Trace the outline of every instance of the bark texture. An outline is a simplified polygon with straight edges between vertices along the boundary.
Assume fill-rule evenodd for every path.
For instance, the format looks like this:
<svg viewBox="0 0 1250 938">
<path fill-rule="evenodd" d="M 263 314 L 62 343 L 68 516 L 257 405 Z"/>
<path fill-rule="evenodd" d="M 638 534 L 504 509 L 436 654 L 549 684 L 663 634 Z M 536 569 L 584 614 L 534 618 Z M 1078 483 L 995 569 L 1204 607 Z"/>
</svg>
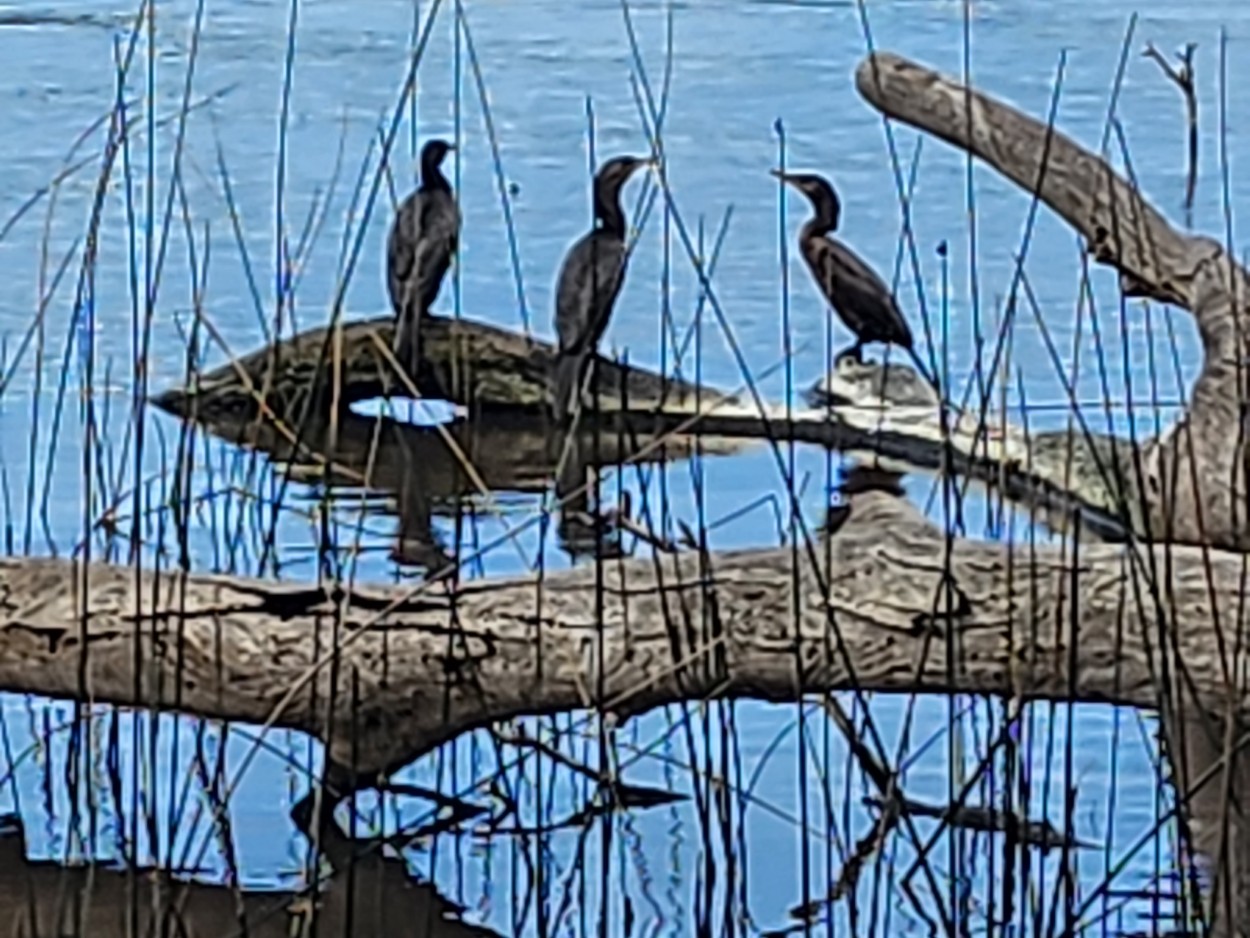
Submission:
<svg viewBox="0 0 1250 938">
<path fill-rule="evenodd" d="M 417 396 L 477 408 L 501 407 L 531 409 L 546 408 L 551 402 L 550 368 L 556 351 L 552 344 L 474 320 L 429 316 L 421 321 L 421 362 L 415 376 L 401 377 L 393 355 L 394 321 L 391 317 L 352 321 L 333 328 L 319 327 L 280 341 L 194 377 L 186 387 L 163 392 L 153 399 L 160 408 L 180 416 L 207 419 L 223 416 L 262 415 L 298 423 L 308 414 L 326 413 L 370 398 Z M 587 401 L 598 399 L 600 408 L 617 409 L 626 401 L 681 403 L 699 397 L 697 386 L 599 357 Z"/>
<path fill-rule="evenodd" d="M 1123 515 L 1145 542 L 1202 545 L 1243 552 L 1250 546 L 1250 513 L 1247 509 L 1246 361 L 1249 318 L 1246 270 L 1212 238 L 1181 234 L 1106 162 L 1061 133 L 1006 104 L 906 58 L 885 52 L 868 56 L 857 69 L 856 82 L 861 95 L 879 110 L 971 153 L 1045 203 L 1082 235 L 1098 261 L 1118 269 L 1125 295 L 1158 299 L 1184 307 L 1195 316 L 1205 356 L 1184 417 L 1160 436 L 1145 443 L 1134 463 L 1134 484 L 1111 494 L 1116 503 L 1134 495 L 1140 507 Z M 1218 934 L 1250 934 L 1250 833 L 1245 829 L 1246 763 L 1236 729 L 1244 718 L 1237 689 L 1244 681 L 1238 667 L 1223 652 L 1221 666 L 1229 677 L 1229 703 L 1198 704 L 1175 698 L 1162 708 L 1169 755 L 1181 792 L 1224 758 L 1229 773 L 1222 784 L 1194 794 L 1195 845 L 1215 871 L 1215 888 L 1206 894 Z M 1244 596 L 1240 596 L 1214 627 L 1227 628 L 1238 649 L 1244 644 Z M 1166 596 L 1167 582 L 1156 587 Z"/>
</svg>

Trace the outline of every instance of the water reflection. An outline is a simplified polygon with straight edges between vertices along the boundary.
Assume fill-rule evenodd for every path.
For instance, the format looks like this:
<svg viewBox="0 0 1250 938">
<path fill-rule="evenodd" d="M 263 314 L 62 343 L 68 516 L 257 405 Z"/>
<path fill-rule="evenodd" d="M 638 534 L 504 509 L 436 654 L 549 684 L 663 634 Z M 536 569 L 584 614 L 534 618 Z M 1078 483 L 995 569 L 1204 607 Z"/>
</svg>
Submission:
<svg viewBox="0 0 1250 938">
<path fill-rule="evenodd" d="M 376 849 L 360 849 L 332 827 L 323 847 L 336 872 L 324 881 L 317 893 L 239 891 L 228 885 L 201 884 L 150 870 L 126 870 L 89 864 L 71 865 L 27 859 L 24 827 L 18 815 L 0 815 L 0 907 L 9 912 L 16 934 L 39 936 L 81 934 L 106 938 L 136 934 L 204 935 L 279 938 L 302 933 L 316 920 L 316 934 L 417 938 L 496 938 L 496 932 L 461 921 L 462 908 L 440 895 L 430 884 L 412 879 L 404 860 L 387 856 Z"/>
<path fill-rule="evenodd" d="M 740 450 L 744 444 L 724 439 L 603 429 L 587 416 L 567 443 L 545 415 L 520 412 L 489 412 L 432 426 L 422 426 L 383 415 L 365 417 L 347 410 L 334 419 L 313 418 L 299 431 L 230 414 L 215 414 L 203 420 L 202 427 L 227 442 L 261 452 L 298 482 L 323 486 L 332 498 L 350 495 L 383 496 L 382 505 L 399 518 L 391 556 L 397 562 L 437 571 L 452 559 L 433 523 L 435 517 L 451 517 L 483 507 L 491 496 L 502 493 L 538 495 L 554 488 L 559 544 L 574 559 L 590 556 L 609 557 L 624 553 L 623 530 L 638 538 L 661 542 L 629 519 L 629 503 L 610 507 L 595 504 L 601 471 L 627 464 L 653 464 Z"/>
</svg>

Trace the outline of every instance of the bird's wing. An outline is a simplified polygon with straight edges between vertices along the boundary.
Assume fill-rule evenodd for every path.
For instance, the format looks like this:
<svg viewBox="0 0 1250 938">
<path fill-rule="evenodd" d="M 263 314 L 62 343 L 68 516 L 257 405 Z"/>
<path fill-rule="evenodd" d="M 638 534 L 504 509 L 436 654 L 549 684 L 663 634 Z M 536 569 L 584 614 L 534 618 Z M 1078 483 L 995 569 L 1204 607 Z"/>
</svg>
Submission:
<svg viewBox="0 0 1250 938">
<path fill-rule="evenodd" d="M 857 333 L 864 333 L 873 338 L 907 345 L 911 344 L 911 331 L 890 289 L 876 272 L 848 246 L 832 238 L 819 238 L 814 243 L 814 249 L 809 256 L 816 276 L 834 307 Z"/>
<path fill-rule="evenodd" d="M 423 309 L 428 309 L 433 303 L 458 245 L 460 214 L 455 200 L 448 192 L 430 193 L 422 200 L 418 224 L 419 234 L 415 241 L 414 262 L 415 290 Z"/>
<path fill-rule="evenodd" d="M 405 200 L 398 211 L 388 239 L 388 287 L 393 308 L 397 313 L 405 303 L 414 304 L 422 311 L 427 310 L 436 297 L 458 243 L 460 212 L 453 196 L 448 193 L 418 191 Z"/>
<path fill-rule="evenodd" d="M 615 238 L 594 231 L 577 243 L 566 258 L 557 287 L 556 316 L 556 329 L 561 350 L 569 353 L 593 351 L 605 331 L 623 281 L 626 263 L 625 245 Z"/>
<path fill-rule="evenodd" d="M 413 270 L 415 255 L 414 247 L 419 233 L 419 220 L 423 193 L 417 192 L 407 197 L 400 206 L 392 223 L 388 237 L 386 258 L 388 291 L 393 311 L 398 314 L 401 310 L 405 294 L 405 286 Z"/>
</svg>

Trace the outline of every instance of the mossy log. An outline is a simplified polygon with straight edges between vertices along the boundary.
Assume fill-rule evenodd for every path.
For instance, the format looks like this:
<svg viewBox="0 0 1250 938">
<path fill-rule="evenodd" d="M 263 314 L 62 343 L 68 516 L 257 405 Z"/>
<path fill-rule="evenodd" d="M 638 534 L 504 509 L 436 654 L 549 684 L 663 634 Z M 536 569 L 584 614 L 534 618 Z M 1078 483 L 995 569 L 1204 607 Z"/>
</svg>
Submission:
<svg viewBox="0 0 1250 938">
<path fill-rule="evenodd" d="M 358 450 L 367 453 L 379 440 L 422 447 L 424 489 L 436 503 L 455 490 L 468 495 L 476 480 L 461 470 L 467 452 L 488 490 L 537 491 L 557 463 L 560 443 L 544 413 L 548 398 L 545 371 L 554 349 L 548 345 L 474 321 L 434 319 L 417 383 L 420 396 L 475 406 L 477 416 L 451 422 L 445 430 L 411 428 L 383 417 L 381 427 L 343 407 L 379 396 L 410 396 L 379 344 L 390 340 L 391 322 L 377 319 L 344 325 L 339 340 L 327 346 L 330 330 L 315 329 L 227 364 L 153 400 L 165 411 L 195 419 L 221 438 L 250 445 L 285 463 L 294 463 L 306 477 L 389 492 L 399 492 L 399 480 L 375 465 L 366 483 Z M 1041 433 L 1028 437 L 1009 425 L 1001 433 L 972 413 L 957 413 L 947 405 L 944 426 L 936 397 L 907 364 L 840 361 L 835 372 L 812 387 L 805 406 L 754 405 L 720 389 L 672 380 L 647 370 L 600 359 L 597 402 L 590 398 L 579 431 L 586 441 L 580 452 L 597 454 L 595 464 L 608 467 L 628 459 L 668 459 L 732 453 L 749 441 L 792 441 L 821 446 L 923 472 L 946 470 L 997 488 L 1007 500 L 1023 505 L 1054 530 L 1065 530 L 1075 509 L 1083 511 L 1084 535 L 1118 542 L 1133 525 L 1135 499 L 1106 484 L 1108 471 L 1132 485 L 1129 452 L 1114 439 Z M 452 336 L 469 357 L 459 363 L 444 357 L 453 348 Z M 307 388 L 314 378 L 321 403 L 311 406 Z M 257 409 L 263 387 L 268 417 Z M 342 348 L 339 367 L 332 364 L 334 347 Z"/>
<path fill-rule="evenodd" d="M 186 387 L 163 392 L 153 399 L 162 409 L 181 416 L 208 419 L 270 413 L 285 423 L 298 423 L 305 414 L 321 414 L 369 399 L 397 396 L 446 401 L 472 410 L 502 408 L 536 411 L 549 408 L 552 394 L 550 377 L 555 348 L 550 343 L 478 321 L 431 316 L 421 321 L 422 360 L 410 388 L 393 357 L 394 321 L 392 317 L 352 321 L 333 327 L 318 327 L 277 342 L 192 378 Z M 586 397 L 601 409 L 618 409 L 633 400 L 651 407 L 664 402 L 676 405 L 719 393 L 598 356 Z"/>
</svg>

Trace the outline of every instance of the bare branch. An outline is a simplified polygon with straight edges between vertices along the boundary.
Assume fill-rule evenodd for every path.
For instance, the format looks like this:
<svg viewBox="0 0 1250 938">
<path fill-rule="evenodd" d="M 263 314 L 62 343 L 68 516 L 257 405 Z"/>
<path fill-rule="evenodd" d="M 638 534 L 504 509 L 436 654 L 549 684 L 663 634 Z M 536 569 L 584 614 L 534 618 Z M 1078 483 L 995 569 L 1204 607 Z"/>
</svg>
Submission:
<svg viewBox="0 0 1250 938">
<path fill-rule="evenodd" d="M 1189 42 L 1178 55 L 1178 63 L 1175 67 L 1152 43 L 1148 43 L 1142 54 L 1156 63 L 1170 81 L 1177 86 L 1183 97 L 1186 111 L 1187 133 L 1187 179 L 1184 206 L 1187 227 L 1192 227 L 1192 214 L 1197 182 L 1199 137 L 1198 128 L 1198 103 L 1195 89 L 1193 57 L 1198 43 Z"/>
<path fill-rule="evenodd" d="M 1250 351 L 1250 313 L 1245 270 L 1212 238 L 1181 234 L 1103 160 L 1058 131 L 1004 103 L 926 67 L 891 53 L 877 52 L 862 61 L 855 76 L 860 93 L 878 109 L 972 153 L 1047 204 L 1082 235 L 1099 261 L 1117 268 L 1134 293 L 1187 307 L 1197 320 L 1204 350 L 1204 364 L 1183 420 L 1144 448 L 1137 487 L 1142 506 L 1142 526 L 1150 540 L 1213 545 L 1236 550 L 1250 550 L 1250 514 L 1242 508 L 1248 447 L 1238 401 L 1247 399 L 1243 362 Z"/>
</svg>

